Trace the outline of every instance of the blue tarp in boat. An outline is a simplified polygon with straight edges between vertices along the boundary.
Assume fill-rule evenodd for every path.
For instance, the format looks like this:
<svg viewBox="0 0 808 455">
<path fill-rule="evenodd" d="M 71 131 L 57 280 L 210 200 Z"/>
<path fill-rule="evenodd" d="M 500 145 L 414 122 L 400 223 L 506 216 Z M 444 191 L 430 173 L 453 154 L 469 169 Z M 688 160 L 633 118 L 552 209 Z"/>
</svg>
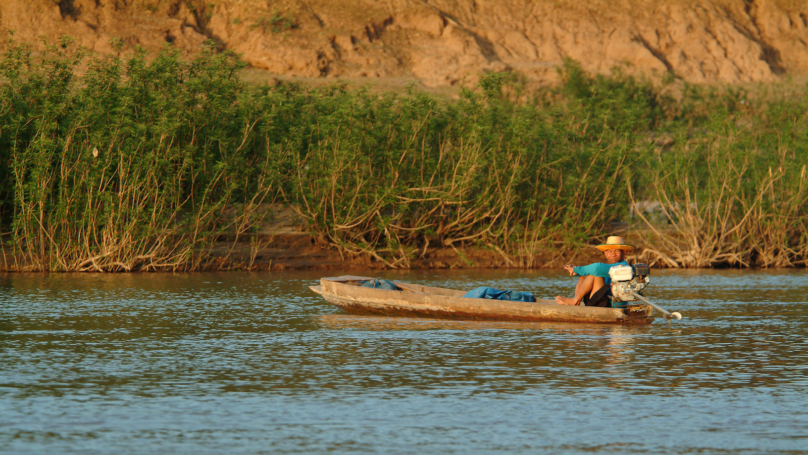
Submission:
<svg viewBox="0 0 808 455">
<path fill-rule="evenodd" d="M 360 286 L 378 289 L 389 290 L 397 290 L 395 285 L 391 281 L 379 278 L 377 278 L 365 282 Z"/>
<path fill-rule="evenodd" d="M 467 293 L 462 297 L 469 298 L 479 298 L 499 300 L 504 300 L 526 302 L 535 302 L 535 298 L 533 294 L 529 292 L 525 292 L 510 290 L 499 290 L 488 287 L 479 287 Z"/>
</svg>

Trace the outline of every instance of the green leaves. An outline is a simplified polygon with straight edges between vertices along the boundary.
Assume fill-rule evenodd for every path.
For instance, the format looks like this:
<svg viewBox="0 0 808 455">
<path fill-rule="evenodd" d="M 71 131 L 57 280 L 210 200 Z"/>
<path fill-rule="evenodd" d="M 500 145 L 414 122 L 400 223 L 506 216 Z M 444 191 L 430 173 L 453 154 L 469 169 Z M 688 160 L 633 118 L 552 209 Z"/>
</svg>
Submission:
<svg viewBox="0 0 808 455">
<path fill-rule="evenodd" d="M 115 270 L 192 269 L 211 265 L 209 251 L 218 240 L 236 241 L 254 232 L 271 203 L 281 200 L 301 211 L 312 232 L 347 255 L 363 255 L 391 267 L 406 267 L 429 247 L 484 246 L 517 260 L 512 263 L 531 267 L 539 248 L 577 247 L 607 231 L 611 222 L 629 221 L 631 198 L 665 203 L 668 215 L 648 216 L 649 225 L 661 233 L 650 240 L 690 255 L 682 242 L 705 244 L 705 238 L 722 239 L 717 260 L 741 264 L 797 264 L 806 262 L 806 223 L 808 124 L 804 100 L 782 93 L 760 95 L 757 100 L 744 90 L 715 91 L 684 85 L 677 101 L 665 94 L 668 89 L 617 71 L 608 76 L 587 74 L 573 61 L 564 62 L 561 87 L 529 91 L 515 74 L 499 73 L 484 76 L 476 89 L 466 88 L 459 100 L 440 99 L 411 87 L 401 94 L 381 93 L 340 83 L 317 88 L 287 82 L 274 87 L 245 85 L 238 77 L 244 62 L 210 44 L 193 60 L 185 61 L 169 46 L 153 57 L 140 50 L 126 57 L 88 58 L 67 40 L 34 57 L 28 46 L 11 43 L 0 61 L 0 227 L 11 232 L 20 263 L 37 270 Z M 772 248 L 755 250 L 742 242 L 764 237 Z M 744 246 L 740 259 L 724 254 L 733 243 Z M 689 230 L 667 235 L 663 231 L 687 221 Z M 699 264 L 712 264 L 709 254 L 701 256 Z M 80 63 L 88 69 L 79 77 L 75 70 Z"/>
<path fill-rule="evenodd" d="M 67 46 L 51 48 L 34 61 L 25 46 L 13 46 L 6 54 L 8 81 L 0 87 L 0 103 L 17 109 L 6 112 L 0 136 L 3 190 L 13 204 L 2 205 L 2 225 L 13 227 L 18 258 L 29 268 L 41 270 L 120 270 L 166 268 L 194 268 L 205 262 L 205 248 L 228 226 L 237 225 L 236 233 L 249 231 L 257 220 L 253 205 L 267 202 L 267 189 L 274 184 L 265 148 L 253 127 L 259 115 L 238 102 L 245 90 L 236 72 L 244 65 L 234 55 L 206 49 L 193 62 L 182 61 L 176 51 L 168 47 L 152 58 L 140 51 L 125 59 L 104 56 L 89 61 L 83 77 L 73 77 L 75 66 L 82 61 L 82 53 Z M 239 200 L 249 202 L 233 217 L 225 211 Z"/>
</svg>

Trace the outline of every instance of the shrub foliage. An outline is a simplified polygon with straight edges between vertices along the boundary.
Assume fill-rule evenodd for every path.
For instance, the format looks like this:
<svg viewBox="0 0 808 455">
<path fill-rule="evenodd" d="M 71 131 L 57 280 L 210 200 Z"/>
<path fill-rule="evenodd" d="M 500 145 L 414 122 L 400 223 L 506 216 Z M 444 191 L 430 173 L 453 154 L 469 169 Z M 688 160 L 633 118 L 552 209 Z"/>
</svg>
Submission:
<svg viewBox="0 0 808 455">
<path fill-rule="evenodd" d="M 610 222 L 627 222 L 644 236 L 646 260 L 674 267 L 805 265 L 808 260 L 808 179 L 808 136 L 805 100 L 775 84 L 751 94 L 739 89 L 706 88 L 668 81 L 658 85 L 617 71 L 608 76 L 587 74 L 573 62 L 564 63 L 561 87 L 528 92 L 513 74 L 491 74 L 457 100 L 444 100 L 412 88 L 398 95 L 338 84 L 317 88 L 291 83 L 274 87 L 245 85 L 238 77 L 243 64 L 236 55 L 209 47 L 190 62 L 168 47 L 153 57 L 139 51 L 127 56 L 87 57 L 67 39 L 36 56 L 27 45 L 10 42 L 0 64 L 0 222 L 5 266 L 15 270 L 188 270 L 212 267 L 210 249 L 223 239 L 235 242 L 253 235 L 274 201 L 292 205 L 302 214 L 317 237 L 348 255 L 367 255 L 390 267 L 406 267 L 430 246 L 462 248 L 471 245 L 494 249 L 514 266 L 535 267 L 538 249 L 580 246 L 608 232 Z"/>
</svg>

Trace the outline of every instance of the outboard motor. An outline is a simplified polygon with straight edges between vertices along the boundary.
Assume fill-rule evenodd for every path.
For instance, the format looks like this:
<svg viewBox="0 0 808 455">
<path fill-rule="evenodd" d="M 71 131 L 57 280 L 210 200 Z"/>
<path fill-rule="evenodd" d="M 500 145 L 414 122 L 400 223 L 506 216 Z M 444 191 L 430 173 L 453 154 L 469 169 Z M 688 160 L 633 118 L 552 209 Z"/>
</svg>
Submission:
<svg viewBox="0 0 808 455">
<path fill-rule="evenodd" d="M 609 271 L 609 275 L 612 281 L 612 299 L 616 307 L 625 307 L 626 303 L 638 300 L 634 293 L 642 295 L 642 290 L 648 285 L 649 281 L 650 267 L 645 264 L 637 264 L 633 265 L 621 265 L 612 267 Z"/>
<path fill-rule="evenodd" d="M 663 317 L 670 323 L 671 319 L 681 320 L 682 316 L 679 312 L 670 312 L 651 302 L 642 295 L 642 290 L 648 285 L 649 281 L 650 267 L 645 264 L 635 264 L 634 266 L 626 265 L 615 266 L 609 269 L 609 275 L 612 280 L 612 299 L 615 307 L 624 309 L 630 312 L 642 307 L 641 302 L 632 303 L 630 302 L 641 301 L 662 313 Z"/>
</svg>

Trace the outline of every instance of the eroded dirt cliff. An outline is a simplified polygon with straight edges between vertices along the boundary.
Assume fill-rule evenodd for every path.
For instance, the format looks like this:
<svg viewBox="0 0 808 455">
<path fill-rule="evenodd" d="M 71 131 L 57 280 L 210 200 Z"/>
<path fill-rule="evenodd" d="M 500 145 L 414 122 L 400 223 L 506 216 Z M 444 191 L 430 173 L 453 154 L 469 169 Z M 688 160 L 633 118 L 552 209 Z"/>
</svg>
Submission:
<svg viewBox="0 0 808 455">
<path fill-rule="evenodd" d="M 539 83 L 553 82 L 557 75 L 555 68 L 567 56 L 579 62 L 586 70 L 604 72 L 618 65 L 652 75 L 670 72 L 690 82 L 740 82 L 771 81 L 783 75 L 808 75 L 808 2 L 801 0 L 592 0 L 585 2 L 562 0 L 355 0 L 351 1 L 303 0 L 1 0 L 0 5 L 0 28 L 14 30 L 17 41 L 41 42 L 41 36 L 52 42 L 67 34 L 94 53 L 114 52 L 109 40 L 120 37 L 126 50 L 138 46 L 154 51 L 169 42 L 191 56 L 210 38 L 220 46 L 241 53 L 250 66 L 289 76 L 358 78 L 412 77 L 431 87 L 454 85 L 465 78 L 472 83 L 481 72 L 514 70 Z"/>
</svg>

